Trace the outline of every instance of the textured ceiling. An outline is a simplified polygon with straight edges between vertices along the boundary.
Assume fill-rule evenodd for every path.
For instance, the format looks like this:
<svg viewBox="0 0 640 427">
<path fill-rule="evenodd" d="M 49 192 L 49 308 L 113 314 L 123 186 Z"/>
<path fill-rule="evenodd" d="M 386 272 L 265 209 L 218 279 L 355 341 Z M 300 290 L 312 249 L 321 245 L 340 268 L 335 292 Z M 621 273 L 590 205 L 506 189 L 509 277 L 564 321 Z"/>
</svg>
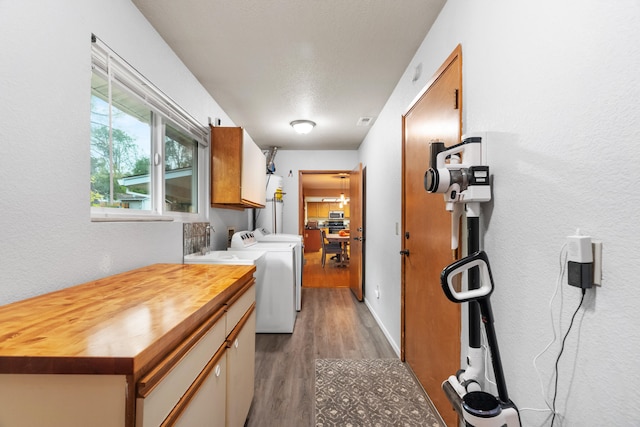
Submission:
<svg viewBox="0 0 640 427">
<path fill-rule="evenodd" d="M 275 146 L 285 149 L 357 149 L 371 127 L 356 125 L 362 116 L 376 118 L 438 14 L 446 0 L 132 0 L 135 4 L 191 71 L 236 124 L 245 128 L 262 149 Z M 309 135 L 297 135 L 289 125 L 290 121 L 309 118 L 318 124 Z"/>
</svg>

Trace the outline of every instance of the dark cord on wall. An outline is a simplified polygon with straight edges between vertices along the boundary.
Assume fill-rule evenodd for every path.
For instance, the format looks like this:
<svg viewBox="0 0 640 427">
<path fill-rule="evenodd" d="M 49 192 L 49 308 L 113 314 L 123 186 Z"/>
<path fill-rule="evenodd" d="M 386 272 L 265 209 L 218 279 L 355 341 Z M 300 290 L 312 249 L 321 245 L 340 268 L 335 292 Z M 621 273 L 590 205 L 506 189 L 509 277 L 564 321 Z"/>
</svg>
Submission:
<svg viewBox="0 0 640 427">
<path fill-rule="evenodd" d="M 551 427 L 553 427 L 554 422 L 557 414 L 556 411 L 556 400 L 558 389 L 558 366 L 560 358 L 563 353 L 565 345 L 566 340 L 572 328 L 575 318 L 583 303 L 585 297 L 586 289 L 582 289 L 582 296 L 579 304 L 572 316 L 570 324 L 568 329 L 562 341 L 561 348 L 556 360 L 555 367 L 555 382 L 553 402 L 552 404 L 553 414 L 551 422 Z"/>
</svg>

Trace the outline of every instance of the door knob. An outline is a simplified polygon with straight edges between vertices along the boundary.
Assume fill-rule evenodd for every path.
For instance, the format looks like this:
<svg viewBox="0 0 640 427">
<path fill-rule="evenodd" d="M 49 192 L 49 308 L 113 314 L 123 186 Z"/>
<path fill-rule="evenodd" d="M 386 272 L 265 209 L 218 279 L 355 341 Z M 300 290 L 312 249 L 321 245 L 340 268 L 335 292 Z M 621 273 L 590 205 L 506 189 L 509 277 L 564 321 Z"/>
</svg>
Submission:
<svg viewBox="0 0 640 427">
<path fill-rule="evenodd" d="M 402 255 L 410 256 L 408 255 L 410 255 L 410 251 L 407 249 L 405 250 L 401 250 L 400 253 Z"/>
</svg>

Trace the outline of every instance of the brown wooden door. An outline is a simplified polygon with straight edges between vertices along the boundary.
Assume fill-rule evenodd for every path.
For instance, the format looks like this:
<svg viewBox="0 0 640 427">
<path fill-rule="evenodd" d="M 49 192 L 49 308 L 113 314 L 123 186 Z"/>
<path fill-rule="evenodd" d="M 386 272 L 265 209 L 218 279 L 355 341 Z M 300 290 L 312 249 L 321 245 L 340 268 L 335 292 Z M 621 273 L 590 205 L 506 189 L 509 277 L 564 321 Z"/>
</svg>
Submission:
<svg viewBox="0 0 640 427">
<path fill-rule="evenodd" d="M 424 175 L 429 166 L 429 143 L 436 140 L 451 145 L 459 142 L 461 129 L 461 50 L 459 45 L 433 78 L 426 91 L 403 118 L 403 251 L 409 251 L 409 255 L 403 255 L 402 272 L 403 295 L 402 342 L 402 356 L 412 369 L 434 403 L 447 425 L 454 426 L 458 424 L 457 416 L 441 389 L 441 383 L 460 368 L 460 305 L 449 302 L 442 291 L 439 280 L 442 269 L 456 258 L 450 249 L 451 217 L 445 208 L 442 194 L 430 194 L 425 191 L 423 183 Z"/>
<path fill-rule="evenodd" d="M 349 174 L 350 220 L 349 226 L 350 232 L 350 258 L 349 262 L 350 274 L 350 288 L 359 301 L 363 301 L 363 259 L 362 255 L 363 251 L 364 236 L 363 209 L 363 183 L 362 164 L 360 164 Z"/>
</svg>

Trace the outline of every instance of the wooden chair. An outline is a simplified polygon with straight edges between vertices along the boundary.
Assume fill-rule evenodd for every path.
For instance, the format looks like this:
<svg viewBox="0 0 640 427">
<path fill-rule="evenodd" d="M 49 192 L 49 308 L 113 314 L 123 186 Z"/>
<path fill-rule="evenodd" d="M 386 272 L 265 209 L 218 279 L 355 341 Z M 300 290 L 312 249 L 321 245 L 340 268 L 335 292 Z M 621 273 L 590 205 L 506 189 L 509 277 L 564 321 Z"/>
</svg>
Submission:
<svg viewBox="0 0 640 427">
<path fill-rule="evenodd" d="M 322 267 L 324 268 L 326 261 L 326 255 L 337 255 L 339 259 L 343 252 L 342 247 L 340 243 L 329 243 L 326 239 L 326 234 L 323 229 L 321 232 L 322 257 Z"/>
</svg>

